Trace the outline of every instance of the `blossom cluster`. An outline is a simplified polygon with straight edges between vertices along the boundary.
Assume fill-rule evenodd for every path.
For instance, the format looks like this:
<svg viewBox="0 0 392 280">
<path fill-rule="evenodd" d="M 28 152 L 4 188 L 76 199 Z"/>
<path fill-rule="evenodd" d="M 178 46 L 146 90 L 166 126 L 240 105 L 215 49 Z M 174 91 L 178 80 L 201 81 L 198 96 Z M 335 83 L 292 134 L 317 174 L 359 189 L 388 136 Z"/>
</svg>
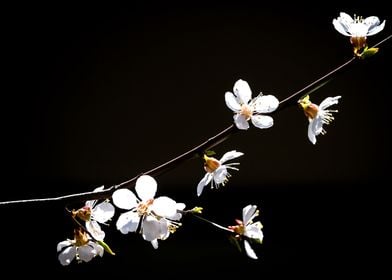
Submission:
<svg viewBox="0 0 392 280">
<path fill-rule="evenodd" d="M 153 248 L 158 249 L 158 241 L 163 241 L 176 232 L 182 225 L 181 220 L 186 213 L 197 217 L 201 212 L 202 207 L 194 207 L 187 210 L 186 205 L 167 196 L 157 196 L 158 184 L 155 178 L 147 174 L 138 177 L 134 186 L 135 192 L 125 188 L 118 188 L 112 193 L 111 200 L 107 199 L 99 203 L 95 200 L 89 200 L 80 208 L 69 212 L 76 225 L 73 238 L 58 243 L 57 248 L 59 261 L 63 265 L 68 265 L 75 259 L 79 262 L 88 262 L 97 256 L 103 256 L 104 251 L 115 254 L 105 242 L 105 233 L 100 226 L 108 226 L 108 222 L 115 216 L 115 207 L 126 211 L 119 214 L 115 224 L 117 229 L 123 234 L 133 233 L 140 234 L 143 239 L 151 244 Z M 235 82 L 232 92 L 228 90 L 224 96 L 225 103 L 232 112 L 235 129 L 240 130 L 248 130 L 252 125 L 259 129 L 267 129 L 273 127 L 274 120 L 271 114 L 279 109 L 281 102 L 273 95 L 265 95 L 261 93 L 252 98 L 252 89 L 245 80 L 240 79 Z M 379 19 L 374 16 L 363 19 L 362 17 L 353 17 L 341 12 L 339 17 L 333 20 L 333 25 L 338 32 L 350 38 L 355 57 L 363 58 L 378 51 L 367 46 L 367 37 L 379 32 L 385 27 L 385 21 L 381 23 Z M 236 224 L 225 227 L 203 218 L 207 222 L 230 233 L 231 237 L 241 250 L 243 249 L 248 257 L 254 259 L 258 258 L 256 253 L 251 246 L 252 243 L 262 243 L 263 239 L 262 225 L 260 221 L 254 222 L 259 213 L 256 205 L 249 204 L 242 209 L 242 220 L 236 219 Z M 225 153 L 218 159 L 213 157 L 206 150 L 201 156 L 205 173 L 201 180 L 196 185 L 196 195 L 201 196 L 206 186 L 216 189 L 226 185 L 232 175 L 231 171 L 239 171 L 239 162 L 231 162 L 245 155 L 241 152 L 232 150 Z M 338 112 L 330 107 L 338 104 L 341 96 L 327 97 L 318 105 L 310 101 L 309 93 L 304 95 L 298 100 L 298 104 L 308 121 L 307 134 L 308 139 L 312 144 L 316 144 L 318 136 L 326 133 L 324 126 L 330 124 L 334 119 L 333 113 Z M 103 186 L 93 190 L 99 192 L 105 190 Z"/>
</svg>

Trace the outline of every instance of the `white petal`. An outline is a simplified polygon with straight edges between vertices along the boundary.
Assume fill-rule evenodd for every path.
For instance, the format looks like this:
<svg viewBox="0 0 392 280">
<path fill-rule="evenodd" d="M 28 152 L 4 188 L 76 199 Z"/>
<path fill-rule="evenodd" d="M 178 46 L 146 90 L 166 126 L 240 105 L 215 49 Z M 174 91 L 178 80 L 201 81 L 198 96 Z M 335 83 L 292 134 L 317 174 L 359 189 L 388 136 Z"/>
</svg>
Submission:
<svg viewBox="0 0 392 280">
<path fill-rule="evenodd" d="M 355 23 L 351 25 L 350 24 L 348 32 L 354 37 L 366 37 L 368 32 L 369 26 L 368 26 L 363 23 Z"/>
<path fill-rule="evenodd" d="M 114 207 L 111 203 L 107 202 L 103 202 L 95 206 L 92 211 L 92 218 L 97 221 L 101 223 L 105 223 L 107 221 L 112 218 L 115 212 L 115 208 Z"/>
<path fill-rule="evenodd" d="M 367 36 L 375 35 L 376 34 L 383 30 L 385 26 L 386 21 L 384 19 L 383 23 L 377 26 L 371 26 L 368 31 Z"/>
<path fill-rule="evenodd" d="M 278 108 L 279 104 L 279 101 L 275 96 L 271 95 L 261 95 L 257 97 L 252 101 L 252 105 L 253 107 L 255 112 L 260 113 L 270 113 L 274 111 Z"/>
<path fill-rule="evenodd" d="M 312 142 L 310 143 L 316 144 L 316 136 L 312 128 L 313 124 L 313 120 L 309 122 L 308 129 L 308 139 Z"/>
<path fill-rule="evenodd" d="M 249 100 L 250 101 L 252 94 L 251 90 L 248 83 L 246 81 L 239 79 L 234 85 L 233 91 L 234 89 L 234 94 L 238 99 L 241 104 L 248 104 Z"/>
<path fill-rule="evenodd" d="M 96 252 L 96 255 L 98 255 L 102 257 L 104 252 L 104 250 L 102 246 L 94 242 L 90 241 L 89 242 L 88 244 L 93 247 Z"/>
<path fill-rule="evenodd" d="M 120 230 L 121 233 L 126 234 L 129 232 L 134 232 L 137 230 L 140 219 L 139 215 L 135 212 L 130 211 L 120 215 L 117 221 L 116 226 L 118 230 Z"/>
<path fill-rule="evenodd" d="M 245 130 L 246 130 L 250 127 L 249 126 L 248 122 L 244 115 L 238 114 L 237 114 L 233 116 L 235 124 L 236 125 L 238 129 Z"/>
<path fill-rule="evenodd" d="M 206 173 L 205 175 L 199 183 L 197 187 L 197 195 L 200 196 L 205 186 L 210 183 L 210 182 L 213 177 L 214 176 L 210 173 Z"/>
<path fill-rule="evenodd" d="M 160 238 L 161 234 L 161 226 L 159 221 L 155 218 L 151 216 L 148 216 L 143 220 L 142 225 L 142 234 L 143 238 L 147 241 L 152 241 L 156 239 Z"/>
<path fill-rule="evenodd" d="M 144 201 L 154 198 L 157 188 L 157 184 L 156 180 L 152 177 L 148 175 L 142 175 L 137 179 L 135 188 L 138 196 Z"/>
<path fill-rule="evenodd" d="M 150 207 L 151 211 L 155 214 L 161 217 L 165 217 L 168 218 L 175 215 L 177 212 L 177 202 L 172 199 L 168 197 L 164 196 L 155 199 L 153 203 Z"/>
<path fill-rule="evenodd" d="M 72 245 L 72 242 L 69 240 L 64 240 L 66 241 L 59 242 L 57 246 L 57 252 L 61 251 L 64 247 L 67 247 Z"/>
<path fill-rule="evenodd" d="M 237 101 L 236 97 L 230 92 L 226 92 L 225 95 L 225 100 L 227 107 L 231 109 L 231 110 L 235 112 L 239 112 L 241 110 L 241 106 Z"/>
<path fill-rule="evenodd" d="M 319 106 L 320 109 L 324 110 L 329 107 L 333 105 L 338 104 L 338 100 L 342 97 L 340 96 L 337 96 L 333 97 L 328 97 L 321 102 Z"/>
<path fill-rule="evenodd" d="M 158 241 L 159 240 L 155 239 L 151 241 L 151 243 L 154 249 L 158 249 Z"/>
<path fill-rule="evenodd" d="M 245 207 L 244 206 L 242 213 L 243 221 L 244 225 L 247 225 L 249 221 L 253 219 L 257 209 L 257 206 L 255 205 L 249 205 Z"/>
<path fill-rule="evenodd" d="M 317 115 L 315 119 L 310 123 L 312 124 L 311 128 L 314 134 L 317 136 L 322 132 L 323 128 L 323 123 L 322 119 L 320 115 Z"/>
<path fill-rule="evenodd" d="M 184 203 L 177 203 L 176 205 L 176 209 L 180 210 L 184 210 L 186 206 Z"/>
<path fill-rule="evenodd" d="M 272 127 L 274 123 L 272 117 L 263 115 L 253 115 L 251 118 L 253 125 L 261 129 L 264 129 Z"/>
<path fill-rule="evenodd" d="M 127 189 L 119 189 L 114 192 L 112 196 L 113 202 L 116 206 L 122 209 L 129 210 L 137 206 L 137 199 L 133 192 Z"/>
<path fill-rule="evenodd" d="M 213 176 L 215 183 L 219 185 L 220 184 L 224 183 L 226 179 L 227 175 L 227 168 L 223 165 L 222 165 L 218 168 L 217 168 L 213 174 Z"/>
<path fill-rule="evenodd" d="M 231 151 L 230 151 L 224 154 L 220 160 L 221 165 L 222 164 L 229 160 L 237 158 L 245 154 L 241 153 L 243 152 L 238 152 L 235 150 Z"/>
<path fill-rule="evenodd" d="M 261 229 L 262 228 L 262 224 L 259 222 L 253 224 L 246 226 L 246 227 L 244 235 L 248 237 L 256 240 L 260 243 L 262 242 L 263 238 L 263 233 Z"/>
<path fill-rule="evenodd" d="M 98 192 L 104 190 L 104 185 L 103 185 L 99 187 L 97 187 L 96 190 L 95 188 L 93 192 Z"/>
<path fill-rule="evenodd" d="M 76 247 L 72 246 L 72 247 L 67 248 L 62 252 L 59 254 L 58 258 L 60 262 L 63 266 L 69 265 L 75 257 L 76 253 Z"/>
<path fill-rule="evenodd" d="M 253 259 L 258 259 L 258 258 L 254 251 L 251 247 L 248 241 L 246 240 L 244 240 L 244 246 L 246 253 L 248 256 L 249 257 Z"/>
<path fill-rule="evenodd" d="M 78 248 L 78 253 L 81 260 L 85 262 L 89 262 L 92 258 L 96 256 L 97 252 L 96 251 L 93 247 L 88 244 L 83 246 L 82 246 Z"/>
<path fill-rule="evenodd" d="M 99 224 L 95 221 L 87 221 L 86 223 L 86 227 L 88 231 L 96 240 L 100 240 L 100 241 L 104 240 L 105 234 L 105 232 L 101 230 L 101 228 Z"/>
<path fill-rule="evenodd" d="M 347 36 L 351 36 L 352 35 L 348 33 L 348 27 L 340 21 L 336 19 L 334 19 L 333 22 L 332 22 L 336 30 L 343 35 Z"/>
</svg>

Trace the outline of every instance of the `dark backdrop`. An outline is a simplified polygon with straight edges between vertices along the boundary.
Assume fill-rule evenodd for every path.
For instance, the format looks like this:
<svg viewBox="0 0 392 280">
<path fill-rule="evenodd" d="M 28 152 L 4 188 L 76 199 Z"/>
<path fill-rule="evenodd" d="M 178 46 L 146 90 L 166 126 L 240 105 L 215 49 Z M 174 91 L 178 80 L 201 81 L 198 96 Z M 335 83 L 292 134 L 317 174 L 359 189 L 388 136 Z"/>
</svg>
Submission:
<svg viewBox="0 0 392 280">
<path fill-rule="evenodd" d="M 366 16 L 375 15 L 388 22 L 383 33 L 368 38 L 370 45 L 391 34 L 391 17 L 383 7 L 358 6 L 354 8 L 342 5 L 296 6 L 267 8 L 261 4 L 190 4 L 190 8 L 175 4 L 157 5 L 151 3 L 126 6 L 96 6 L 82 7 L 75 5 L 23 6 L 6 9 L 2 35 L 3 81 L 1 118 L 3 157 L 1 201 L 55 196 L 91 190 L 100 185 L 112 186 L 181 154 L 231 124 L 233 115 L 224 102 L 224 92 L 231 91 L 235 81 L 241 78 L 249 82 L 255 96 L 260 91 L 282 99 L 328 72 L 351 57 L 349 40 L 335 31 L 331 23 L 340 11 Z M 288 108 L 274 116 L 275 126 L 267 130 L 252 129 L 235 135 L 214 149 L 220 155 L 234 149 L 244 152 L 239 172 L 234 174 L 227 186 L 215 191 L 207 189 L 200 198 L 196 198 L 196 185 L 204 174 L 201 160 L 191 161 L 159 177 L 158 193 L 184 202 L 190 207 L 197 205 L 205 208 L 204 216 L 227 226 L 241 216 L 241 208 L 250 203 L 260 206 L 265 237 L 263 246 L 254 247 L 260 260 L 254 261 L 239 253 L 229 242 L 225 233 L 189 217 L 184 218 L 184 226 L 155 250 L 139 236 L 121 234 L 112 227 L 107 230 L 107 241 L 118 254 L 114 257 L 106 254 L 86 264 L 63 267 L 57 262 L 56 243 L 72 236 L 72 225 L 61 204 L 22 205 L 2 207 L 1 239 L 3 251 L 2 269 L 34 275 L 113 276 L 140 274 L 174 278 L 239 273 L 265 279 L 281 276 L 309 276 L 316 279 L 325 274 L 351 276 L 380 272 L 384 265 L 380 255 L 384 251 L 388 208 L 385 190 L 390 183 L 388 159 L 391 155 L 389 130 L 390 122 L 390 82 L 391 42 L 387 42 L 375 57 L 356 63 L 337 76 L 311 97 L 316 104 L 328 96 L 342 95 L 335 122 L 326 128 L 328 134 L 319 137 L 315 147 L 307 139 L 307 120 L 297 107 Z"/>
</svg>

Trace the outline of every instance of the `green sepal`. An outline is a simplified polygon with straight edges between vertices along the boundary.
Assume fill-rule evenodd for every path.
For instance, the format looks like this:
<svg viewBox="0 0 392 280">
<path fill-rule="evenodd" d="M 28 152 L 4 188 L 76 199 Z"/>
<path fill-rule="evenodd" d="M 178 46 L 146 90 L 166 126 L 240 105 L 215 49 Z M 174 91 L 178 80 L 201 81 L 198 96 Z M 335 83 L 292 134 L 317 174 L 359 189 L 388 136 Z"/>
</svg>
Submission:
<svg viewBox="0 0 392 280">
<path fill-rule="evenodd" d="M 115 254 L 107 244 L 103 241 L 97 240 L 97 243 L 103 247 L 106 252 L 112 255 L 116 255 Z"/>
<path fill-rule="evenodd" d="M 205 155 L 209 156 L 209 157 L 214 155 L 217 153 L 215 151 L 211 150 L 207 150 L 206 152 L 205 150 Z"/>
<path fill-rule="evenodd" d="M 360 58 L 363 59 L 370 57 L 374 55 L 378 52 L 379 48 L 365 48 L 363 52 L 360 54 Z"/>
</svg>

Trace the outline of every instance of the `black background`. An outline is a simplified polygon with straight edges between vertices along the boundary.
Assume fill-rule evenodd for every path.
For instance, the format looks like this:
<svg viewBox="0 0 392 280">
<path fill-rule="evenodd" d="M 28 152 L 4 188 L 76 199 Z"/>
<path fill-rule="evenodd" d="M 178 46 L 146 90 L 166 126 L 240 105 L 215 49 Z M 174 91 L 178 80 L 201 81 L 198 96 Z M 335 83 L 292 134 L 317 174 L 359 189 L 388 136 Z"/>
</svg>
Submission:
<svg viewBox="0 0 392 280">
<path fill-rule="evenodd" d="M 111 186 L 152 168 L 204 141 L 232 123 L 232 114 L 224 102 L 224 93 L 232 90 L 235 81 L 241 78 L 248 81 L 255 95 L 259 92 L 274 95 L 281 100 L 349 59 L 352 54 L 348 38 L 337 33 L 331 23 L 340 11 L 366 16 L 375 15 L 387 22 L 384 32 L 368 38 L 370 46 L 391 33 L 391 17 L 383 7 L 365 5 L 354 8 L 341 5 L 297 6 L 268 8 L 261 4 L 199 4 L 189 2 L 187 7 L 177 4 L 133 4 L 126 7 L 98 5 L 84 6 L 71 5 L 10 7 L 6 9 L 2 35 L 3 86 L 1 118 L 3 167 L 1 201 L 56 196 L 91 190 L 100 185 Z M 190 217 L 185 217 L 183 227 L 155 250 L 139 236 L 121 234 L 112 227 L 108 228 L 106 241 L 118 255 L 106 255 L 86 264 L 62 267 L 57 260 L 56 244 L 72 236 L 72 224 L 61 203 L 49 204 L 2 206 L 1 240 L 3 251 L 2 270 L 33 275 L 111 276 L 142 274 L 148 276 L 178 277 L 237 274 L 267 279 L 282 276 L 309 276 L 314 279 L 325 275 L 354 276 L 380 273 L 384 265 L 381 256 L 386 245 L 387 207 L 386 187 L 390 185 L 388 161 L 391 155 L 389 130 L 390 122 L 390 80 L 391 44 L 389 40 L 375 57 L 354 63 L 311 97 L 316 104 L 328 96 L 342 95 L 334 123 L 326 127 L 328 134 L 319 137 L 315 147 L 307 140 L 307 120 L 297 107 L 287 108 L 274 116 L 275 126 L 267 130 L 252 129 L 235 135 L 214 149 L 219 156 L 232 149 L 244 152 L 239 172 L 235 172 L 228 185 L 218 190 L 206 189 L 200 198 L 196 198 L 196 186 L 204 174 L 201 160 L 190 161 L 158 178 L 158 195 L 167 195 L 188 205 L 205 207 L 204 216 L 223 225 L 232 225 L 235 218 L 240 218 L 242 207 L 252 203 L 260 207 L 265 237 L 263 245 L 254 247 L 260 259 L 255 261 L 238 252 L 229 242 L 225 233 Z"/>
</svg>

